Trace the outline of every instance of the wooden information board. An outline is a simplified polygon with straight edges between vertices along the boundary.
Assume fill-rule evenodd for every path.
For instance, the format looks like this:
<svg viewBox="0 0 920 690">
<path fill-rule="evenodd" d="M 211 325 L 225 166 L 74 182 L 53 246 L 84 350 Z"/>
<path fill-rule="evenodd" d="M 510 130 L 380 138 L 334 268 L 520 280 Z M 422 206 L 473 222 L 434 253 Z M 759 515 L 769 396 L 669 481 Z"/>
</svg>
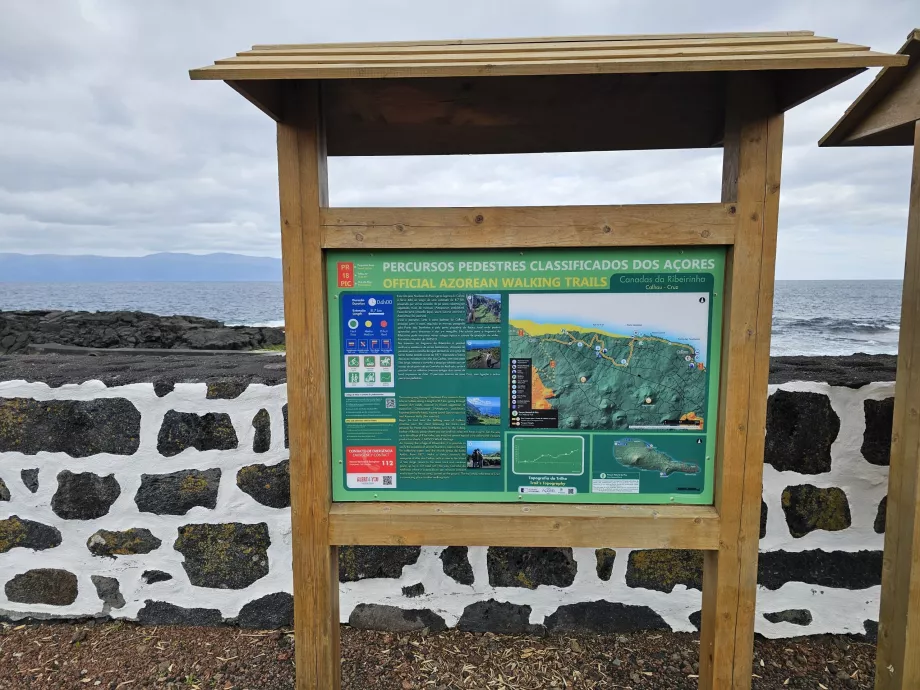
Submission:
<svg viewBox="0 0 920 690">
<path fill-rule="evenodd" d="M 589 250 L 359 251 L 326 253 L 327 271 L 333 494 L 334 501 L 430 501 L 621 504 L 626 503 L 711 505 L 716 434 L 725 252 L 723 247 Z"/>
<path fill-rule="evenodd" d="M 699 686 L 705 689 L 750 688 L 783 112 L 871 65 L 901 64 L 902 59 L 804 32 L 262 46 L 193 72 L 193 79 L 222 79 L 277 121 L 290 437 L 297 688 L 336 690 L 340 687 L 337 547 L 341 545 L 608 546 L 705 550 Z M 589 423 L 604 428 L 581 431 L 582 414 L 564 415 L 554 429 L 568 440 L 552 441 L 553 466 L 514 472 L 514 434 L 553 415 L 519 415 L 521 426 L 511 426 L 514 391 L 508 357 L 492 350 L 495 344 L 470 343 L 473 361 L 482 360 L 484 391 L 455 390 L 455 402 L 468 397 L 498 398 L 501 431 L 487 430 L 481 438 L 459 439 L 446 449 L 456 480 L 443 492 L 412 495 L 412 481 L 432 481 L 423 468 L 432 459 L 410 454 L 417 462 L 410 478 L 390 471 L 390 448 L 400 449 L 399 429 L 365 429 L 349 434 L 346 421 L 389 418 L 384 396 L 345 398 L 351 380 L 354 392 L 386 391 L 380 372 L 400 377 L 400 345 L 391 354 L 382 340 L 399 338 L 408 286 L 373 282 L 376 265 L 361 268 L 362 258 L 390 251 L 396 262 L 627 260 L 628 269 L 606 269 L 578 277 L 610 280 L 615 275 L 675 276 L 632 262 L 684 255 L 714 261 L 695 299 L 710 298 L 705 348 L 698 329 L 667 334 L 667 325 L 646 328 L 687 352 L 685 394 L 703 380 L 703 405 L 685 409 L 682 401 L 657 418 L 665 424 L 689 424 L 702 414 L 702 428 L 665 429 L 667 444 L 696 435 L 706 451 L 699 455 L 671 447 L 664 458 L 638 446 L 622 449 L 621 461 L 695 464 L 701 471 L 670 474 L 703 477 L 702 485 L 652 481 L 644 501 L 633 503 L 636 476 L 611 463 L 594 477 L 594 458 L 607 462 L 624 436 L 609 435 L 623 422 L 639 444 L 650 425 L 644 406 L 662 403 L 660 390 L 648 389 L 636 413 L 618 421 L 588 414 Z M 641 206 L 491 207 L 490 208 L 329 208 L 325 157 L 724 147 L 721 201 Z M 563 386 L 588 386 L 599 362 L 629 368 L 643 333 L 590 333 L 582 320 L 558 325 L 560 341 L 552 347 L 601 347 Z M 541 410 L 535 392 L 549 375 L 540 354 L 528 349 L 542 336 L 522 309 L 516 331 L 503 315 L 496 340 L 529 360 L 529 406 L 525 411 Z M 522 291 L 467 287 L 454 291 L 459 315 L 468 295 L 473 319 L 486 320 Z M 486 503 L 464 499 L 461 491 L 498 477 Z M 572 437 L 581 437 L 583 463 L 579 469 L 564 459 L 579 451 Z M 459 445 L 461 440 L 500 441 L 497 454 L 492 447 Z M 609 285 L 587 282 L 591 293 L 609 299 Z M 550 491 L 575 488 L 577 498 L 563 501 Z M 531 448 L 518 448 L 527 463 L 543 460 Z M 362 269 L 370 282 L 356 292 Z M 454 277 L 474 280 L 474 269 Z"/>
</svg>

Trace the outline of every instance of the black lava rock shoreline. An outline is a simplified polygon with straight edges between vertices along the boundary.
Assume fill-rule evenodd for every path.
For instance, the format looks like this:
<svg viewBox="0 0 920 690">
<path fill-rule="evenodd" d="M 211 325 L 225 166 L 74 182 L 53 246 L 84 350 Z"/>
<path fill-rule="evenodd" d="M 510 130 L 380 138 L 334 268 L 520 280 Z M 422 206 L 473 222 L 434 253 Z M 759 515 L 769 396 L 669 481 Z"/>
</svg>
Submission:
<svg viewBox="0 0 920 690">
<path fill-rule="evenodd" d="M 164 316 L 134 311 L 96 312 L 73 311 L 0 311 L 0 354 L 20 353 L 33 344 L 52 344 L 92 348 L 128 348 L 218 350 L 251 350 L 283 345 L 285 341 L 283 328 L 239 326 L 225 326 L 221 321 L 191 316 Z"/>
</svg>

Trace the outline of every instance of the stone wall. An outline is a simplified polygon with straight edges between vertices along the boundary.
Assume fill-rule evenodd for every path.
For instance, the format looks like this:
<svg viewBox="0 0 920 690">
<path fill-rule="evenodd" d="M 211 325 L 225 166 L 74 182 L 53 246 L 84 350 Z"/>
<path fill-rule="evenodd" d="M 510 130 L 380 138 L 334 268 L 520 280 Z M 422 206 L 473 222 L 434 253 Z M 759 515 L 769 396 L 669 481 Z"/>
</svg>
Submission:
<svg viewBox="0 0 920 690">
<path fill-rule="evenodd" d="M 93 348 L 139 348 L 164 349 L 249 350 L 284 344 L 284 331 L 280 328 L 240 326 L 229 327 L 218 321 L 192 316 L 164 316 L 134 311 L 109 312 L 36 311 L 0 311 L 0 355 L 22 352 L 31 344 L 53 344 Z"/>
<path fill-rule="evenodd" d="M 235 379 L 197 383 L 149 382 L 107 386 L 96 380 L 57 386 L 19 380 L 0 381 L 0 615 L 6 619 L 102 616 L 135 619 L 149 624 L 234 622 L 243 626 L 276 626 L 291 623 L 291 541 L 284 387 Z M 769 637 L 824 633 L 873 633 L 878 608 L 893 381 L 862 381 L 841 357 L 834 383 L 787 380 L 804 369 L 782 365 L 770 388 L 763 500 L 757 631 Z M 341 619 L 359 627 L 402 630 L 454 626 L 470 631 L 533 632 L 579 628 L 602 631 L 654 628 L 692 631 L 699 620 L 702 554 L 692 551 L 608 549 L 599 534 L 597 549 L 422 547 L 353 547 L 340 550 Z M 878 378 L 894 378 L 891 357 Z"/>
</svg>

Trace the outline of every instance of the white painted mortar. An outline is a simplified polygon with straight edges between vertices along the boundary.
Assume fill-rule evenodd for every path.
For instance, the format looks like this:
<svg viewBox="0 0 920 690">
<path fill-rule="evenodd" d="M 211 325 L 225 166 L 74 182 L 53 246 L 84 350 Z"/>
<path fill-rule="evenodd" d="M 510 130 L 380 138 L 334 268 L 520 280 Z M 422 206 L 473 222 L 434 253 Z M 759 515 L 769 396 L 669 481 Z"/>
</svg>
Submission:
<svg viewBox="0 0 920 690">
<path fill-rule="evenodd" d="M 86 400 L 117 397 L 129 399 L 141 413 L 140 447 L 133 456 L 103 454 L 77 459 L 62 453 L 0 453 L 0 473 L 11 493 L 11 502 L 0 502 L 0 519 L 15 515 L 59 528 L 63 545 L 43 551 L 16 548 L 0 556 L 0 581 L 32 568 L 63 568 L 78 575 L 78 599 L 68 607 L 10 603 L 0 587 L 0 612 L 13 617 L 43 614 L 66 617 L 93 616 L 103 611 L 90 575 L 117 577 L 127 605 L 111 611 L 113 617 L 134 618 L 147 598 L 184 607 L 219 609 L 225 617 L 235 617 L 244 604 L 270 593 L 292 590 L 290 510 L 264 507 L 236 487 L 236 472 L 253 462 L 273 465 L 286 459 L 282 412 L 286 397 L 286 387 L 252 384 L 235 400 L 207 400 L 205 383 L 179 384 L 165 397 L 157 399 L 151 383 L 106 388 L 99 380 L 53 388 L 42 383 L 0 382 L 0 397 L 22 397 L 40 400 Z M 887 491 L 887 468 L 870 465 L 859 452 L 865 427 L 863 400 L 893 397 L 894 383 L 873 383 L 856 390 L 809 381 L 770 386 L 770 394 L 779 389 L 827 394 L 842 424 L 832 448 L 832 470 L 826 474 L 808 475 L 765 468 L 763 497 L 768 507 L 767 533 L 760 550 L 882 550 L 884 537 L 872 531 L 878 504 Z M 371 579 L 341 584 L 341 618 L 344 623 L 357 603 L 386 604 L 403 608 L 427 608 L 442 616 L 448 625 L 455 625 L 467 605 L 489 599 L 531 606 L 531 623 L 540 623 L 561 605 L 600 600 L 652 607 L 674 630 L 693 631 L 688 615 L 700 608 L 701 593 L 678 584 L 671 593 L 628 587 L 625 580 L 629 549 L 618 549 L 610 581 L 598 579 L 594 549 L 574 549 L 578 572 L 572 587 L 498 588 L 488 585 L 485 546 L 468 550 L 476 582 L 471 586 L 462 585 L 445 575 L 439 555 L 444 547 L 424 547 L 417 563 L 405 567 L 399 579 Z M 267 523 L 270 535 L 269 574 L 241 591 L 192 587 L 181 565 L 183 556 L 172 548 L 180 525 L 199 522 Z M 759 588 L 757 631 L 768 637 L 824 633 L 863 633 L 863 621 L 877 618 L 879 587 L 853 591 L 791 582 L 775 591 Z M 223 470 L 215 510 L 197 507 L 181 517 L 138 512 L 134 500 L 142 473 L 155 474 L 217 467 Z M 815 531 L 798 540 L 789 535 L 781 505 L 781 493 L 786 486 L 807 483 L 820 487 L 840 486 L 848 494 L 853 526 L 840 532 Z M 163 417 L 169 409 L 200 414 L 227 412 L 239 437 L 238 449 L 222 451 L 187 450 L 169 459 L 158 454 L 155 443 Z M 92 521 L 62 520 L 51 511 L 50 500 L 57 487 L 56 474 L 63 469 L 115 476 L 122 491 L 107 515 Z M 164 545 L 148 555 L 101 558 L 90 555 L 85 542 L 97 529 L 122 530 L 134 527 L 148 528 Z M 271 414 L 271 447 L 267 453 L 252 453 L 253 417 L 263 407 Z M 769 622 L 759 614 L 795 608 L 810 609 L 815 620 L 809 627 Z M 40 468 L 38 493 L 31 494 L 20 481 L 20 469 Z M 148 585 L 140 579 L 144 570 L 162 570 L 174 575 L 170 581 Z M 412 600 L 402 595 L 402 586 L 423 583 L 426 593 Z"/>
</svg>

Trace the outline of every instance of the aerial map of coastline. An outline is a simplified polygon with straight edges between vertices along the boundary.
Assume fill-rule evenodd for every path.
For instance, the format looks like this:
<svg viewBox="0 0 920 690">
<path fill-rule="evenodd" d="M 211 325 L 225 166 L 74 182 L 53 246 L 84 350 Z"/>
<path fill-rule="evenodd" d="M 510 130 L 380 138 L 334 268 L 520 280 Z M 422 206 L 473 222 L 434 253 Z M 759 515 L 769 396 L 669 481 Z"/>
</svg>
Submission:
<svg viewBox="0 0 920 690">
<path fill-rule="evenodd" d="M 681 292 L 670 294 L 616 293 L 544 294 L 511 294 L 509 312 L 509 358 L 531 360 L 531 409 L 558 410 L 558 428 L 579 429 L 624 429 L 632 427 L 703 428 L 707 399 L 708 293 Z"/>
</svg>

